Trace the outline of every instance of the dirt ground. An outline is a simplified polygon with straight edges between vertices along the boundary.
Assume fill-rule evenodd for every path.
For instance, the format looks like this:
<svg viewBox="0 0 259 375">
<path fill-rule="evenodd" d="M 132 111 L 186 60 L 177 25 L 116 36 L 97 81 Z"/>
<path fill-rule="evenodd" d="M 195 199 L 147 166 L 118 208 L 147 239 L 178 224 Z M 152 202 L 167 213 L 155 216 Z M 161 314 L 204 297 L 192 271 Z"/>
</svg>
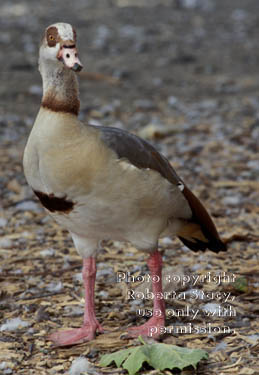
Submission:
<svg viewBox="0 0 259 375">
<path fill-rule="evenodd" d="M 94 341 L 68 348 L 54 348 L 47 339 L 49 332 L 66 327 L 79 327 L 82 321 L 83 310 L 81 262 L 67 233 L 49 218 L 40 206 L 26 182 L 22 171 L 22 157 L 25 144 L 40 105 L 41 95 L 41 79 L 37 68 L 38 46 L 44 28 L 53 22 L 62 21 L 72 23 L 78 32 L 80 58 L 85 67 L 79 77 L 81 100 L 80 120 L 125 128 L 150 141 L 168 158 L 179 174 L 202 200 L 210 212 L 224 241 L 228 244 L 228 253 L 192 253 L 177 240 L 161 240 L 160 247 L 163 254 L 165 273 L 172 275 L 217 274 L 234 275 L 234 279 L 219 285 L 208 280 L 198 286 L 173 284 L 164 286 L 180 292 L 196 289 L 206 294 L 206 298 L 167 301 L 167 309 L 184 309 L 188 305 L 198 309 L 199 313 L 193 321 L 190 316 L 168 316 L 167 326 L 187 324 L 191 322 L 201 326 L 210 323 L 215 327 L 229 326 L 231 332 L 169 333 L 161 336 L 161 342 L 192 348 L 201 348 L 208 351 L 210 358 L 199 365 L 196 374 L 258 374 L 259 330 L 258 309 L 259 182 L 259 1 L 254 0 L 88 0 L 62 1 L 0 0 L 0 195 L 0 374 L 67 374 L 73 360 L 82 355 L 94 365 L 89 373 L 106 374 L 124 374 L 123 369 L 97 367 L 102 354 L 137 344 L 136 340 L 124 339 L 122 334 L 129 325 L 142 323 L 144 319 L 136 315 L 136 310 L 151 307 L 151 301 L 127 300 L 127 289 L 135 286 L 116 282 L 116 273 L 120 270 L 136 275 L 147 273 L 146 256 L 129 245 L 111 241 L 103 243 L 98 258 L 98 269 L 96 287 L 96 315 L 105 328 L 105 334 L 97 336 Z M 218 293 L 230 293 L 231 299 L 227 301 L 216 297 Z M 206 308 L 217 313 L 205 318 L 201 312 Z M 146 369 L 140 373 L 156 375 L 160 372 Z M 219 316 L 220 307 L 233 313 Z M 190 375 L 195 370 L 182 372 Z M 172 373 L 167 369 L 163 374 Z"/>
</svg>

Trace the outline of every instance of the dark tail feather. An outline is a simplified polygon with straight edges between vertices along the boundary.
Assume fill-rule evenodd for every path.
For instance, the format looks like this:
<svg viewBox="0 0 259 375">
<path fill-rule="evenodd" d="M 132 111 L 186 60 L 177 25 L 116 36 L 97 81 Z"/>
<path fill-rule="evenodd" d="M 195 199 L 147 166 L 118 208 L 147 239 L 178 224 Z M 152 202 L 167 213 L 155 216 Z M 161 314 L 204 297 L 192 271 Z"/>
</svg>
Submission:
<svg viewBox="0 0 259 375">
<path fill-rule="evenodd" d="M 211 218 L 206 210 L 202 204 L 196 196 L 185 186 L 183 193 L 189 204 L 191 208 L 193 216 L 191 220 L 184 225 L 178 233 L 179 239 L 189 248 L 194 251 L 210 249 L 214 252 L 226 251 L 226 246 L 220 238 L 216 228 Z"/>
<path fill-rule="evenodd" d="M 189 240 L 180 236 L 179 237 L 179 238 L 184 244 L 186 246 L 192 250 L 196 252 L 201 250 L 204 251 L 207 249 L 208 249 L 214 252 L 226 251 L 227 249 L 225 244 L 220 240 L 215 240 L 212 242 L 203 242 L 197 239 L 192 238 L 191 241 L 189 238 Z"/>
</svg>

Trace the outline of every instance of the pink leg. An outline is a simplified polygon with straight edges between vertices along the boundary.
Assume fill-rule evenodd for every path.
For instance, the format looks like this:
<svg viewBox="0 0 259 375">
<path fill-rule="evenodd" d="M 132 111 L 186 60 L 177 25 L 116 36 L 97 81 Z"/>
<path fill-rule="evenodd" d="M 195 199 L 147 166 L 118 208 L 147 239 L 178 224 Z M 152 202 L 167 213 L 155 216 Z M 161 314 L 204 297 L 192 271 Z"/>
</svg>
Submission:
<svg viewBox="0 0 259 375">
<path fill-rule="evenodd" d="M 83 277 L 85 292 L 85 301 L 84 322 L 82 327 L 70 330 L 63 331 L 54 333 L 49 336 L 49 339 L 59 346 L 71 345 L 94 339 L 96 330 L 103 333 L 103 330 L 96 318 L 94 306 L 94 292 L 96 273 L 96 262 L 94 257 L 90 257 L 83 260 Z"/>
<path fill-rule="evenodd" d="M 152 284 L 152 290 L 155 296 L 154 297 L 153 312 L 156 310 L 157 314 L 152 316 L 146 323 L 137 327 L 131 327 L 127 330 L 129 330 L 129 336 L 134 337 L 141 335 L 146 337 L 151 336 L 154 338 L 158 338 L 159 336 L 160 327 L 164 327 L 165 321 L 165 304 L 163 299 L 156 298 L 158 294 L 162 293 L 162 257 L 159 251 L 155 251 L 155 252 L 151 254 L 147 262 L 150 272 L 151 270 Z M 158 282 L 153 282 L 157 279 L 160 281 Z M 154 278 L 155 275 L 157 278 Z"/>
</svg>

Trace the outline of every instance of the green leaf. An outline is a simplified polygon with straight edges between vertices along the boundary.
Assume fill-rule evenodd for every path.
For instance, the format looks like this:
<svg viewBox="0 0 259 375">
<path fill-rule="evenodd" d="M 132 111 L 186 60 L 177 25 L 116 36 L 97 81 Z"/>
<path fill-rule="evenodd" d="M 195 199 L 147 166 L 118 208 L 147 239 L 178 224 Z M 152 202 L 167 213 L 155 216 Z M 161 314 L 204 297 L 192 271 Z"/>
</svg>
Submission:
<svg viewBox="0 0 259 375">
<path fill-rule="evenodd" d="M 155 369 L 160 370 L 177 368 L 181 370 L 186 367 L 191 366 L 195 368 L 200 360 L 208 358 L 208 354 L 206 351 L 199 349 L 190 349 L 161 343 L 145 344 L 143 345 L 122 350 L 102 356 L 100 363 L 101 366 L 106 367 L 114 361 L 117 367 L 121 366 L 128 371 L 129 375 L 134 375 L 142 366 L 145 362 Z"/>
<path fill-rule="evenodd" d="M 244 293 L 248 291 L 248 279 L 247 281 L 246 277 L 240 276 L 242 277 L 239 277 L 235 280 L 234 285 L 233 283 L 235 289 L 240 292 L 244 292 Z"/>
<path fill-rule="evenodd" d="M 102 357 L 100 363 L 101 366 L 105 367 L 109 365 L 110 363 L 114 361 L 115 362 L 117 367 L 120 367 L 123 361 L 131 354 L 132 354 L 134 349 L 138 349 L 136 348 L 130 348 L 122 350 L 113 353 L 111 354 L 107 354 L 103 356 Z"/>
<path fill-rule="evenodd" d="M 156 369 L 163 370 L 167 368 L 170 369 L 177 368 L 181 370 L 186 367 L 191 366 L 196 367 L 198 363 L 202 358 L 207 359 L 209 354 L 205 351 L 200 349 L 190 349 L 166 344 L 158 343 L 151 345 L 150 351 L 150 360 L 149 364 Z"/>
</svg>

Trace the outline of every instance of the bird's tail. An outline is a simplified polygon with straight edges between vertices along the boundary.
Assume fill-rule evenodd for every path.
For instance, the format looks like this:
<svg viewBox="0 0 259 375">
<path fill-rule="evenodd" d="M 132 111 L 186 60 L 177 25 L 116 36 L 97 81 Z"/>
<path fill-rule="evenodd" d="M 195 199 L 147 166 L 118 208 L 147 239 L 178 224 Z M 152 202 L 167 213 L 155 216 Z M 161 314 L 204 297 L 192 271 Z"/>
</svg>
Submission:
<svg viewBox="0 0 259 375">
<path fill-rule="evenodd" d="M 183 193 L 189 204 L 191 208 L 192 212 L 192 218 L 188 221 L 184 222 L 177 234 L 180 240 L 189 248 L 194 251 L 210 249 L 214 252 L 224 251 L 226 250 L 226 246 L 220 238 L 216 228 L 210 216 L 203 205 L 195 195 L 185 186 L 183 192 Z"/>
</svg>

